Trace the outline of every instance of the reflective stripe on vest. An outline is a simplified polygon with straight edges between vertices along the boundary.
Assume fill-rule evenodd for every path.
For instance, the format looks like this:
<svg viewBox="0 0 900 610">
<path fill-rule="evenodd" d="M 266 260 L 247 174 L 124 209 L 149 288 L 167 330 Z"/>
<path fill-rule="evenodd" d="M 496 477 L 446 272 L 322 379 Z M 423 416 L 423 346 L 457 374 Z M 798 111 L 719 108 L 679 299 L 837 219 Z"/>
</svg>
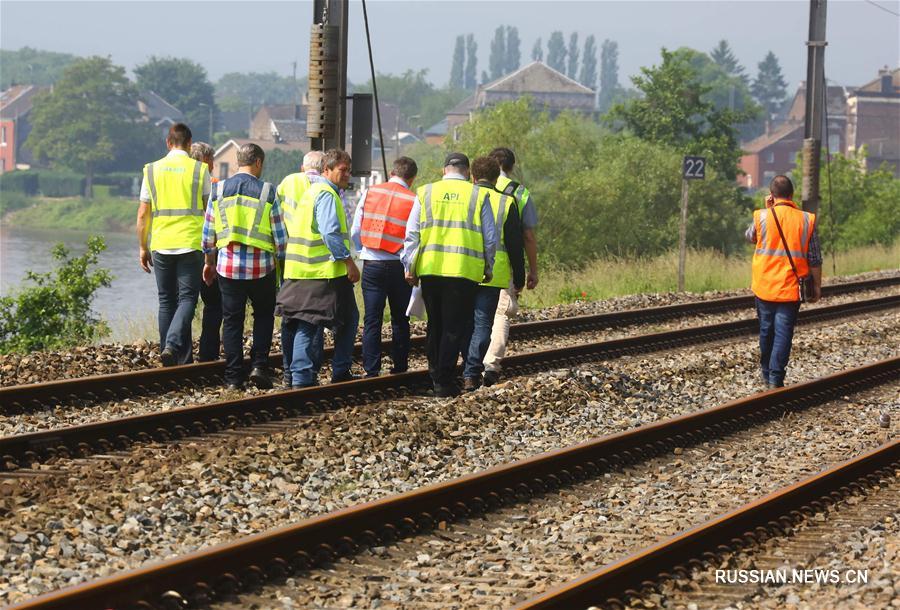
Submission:
<svg viewBox="0 0 900 610">
<path fill-rule="evenodd" d="M 312 184 L 303 194 L 289 220 L 285 219 L 288 235 L 284 273 L 285 279 L 330 279 L 347 275 L 346 264 L 342 261 L 332 261 L 330 253 L 320 233 L 313 230 L 315 202 L 320 193 L 327 192 L 334 198 L 336 208 L 335 212 L 338 219 L 344 244 L 349 252 L 350 246 L 346 217 L 341 199 L 338 193 L 325 182 L 318 182 Z"/>
<path fill-rule="evenodd" d="M 204 216 L 203 188 L 204 184 L 204 172 L 208 173 L 207 166 L 185 155 L 172 155 L 144 166 L 144 176 L 150 192 L 151 212 L 150 250 L 164 250 L 190 248 L 199 250 Z"/>
<path fill-rule="evenodd" d="M 505 244 L 505 236 L 504 227 L 510 211 L 510 204 L 514 202 L 514 198 L 493 189 L 489 190 L 485 188 L 488 192 L 492 211 L 495 215 L 496 232 L 499 237 L 493 268 L 493 276 L 491 281 L 482 285 L 505 289 L 509 287 L 512 276 L 512 270 Z"/>
<path fill-rule="evenodd" d="M 274 241 L 272 236 L 271 217 L 272 203 L 267 200 L 273 187 L 269 182 L 263 182 L 259 199 L 238 193 L 224 198 L 224 181 L 217 185 L 217 194 L 213 204 L 217 248 L 223 248 L 233 242 L 255 247 L 268 252 L 274 252 Z"/>
<path fill-rule="evenodd" d="M 465 278 L 478 283 L 484 278 L 484 247 L 480 218 L 485 192 L 472 184 L 461 180 L 446 179 L 420 187 L 418 193 L 421 204 L 420 223 L 420 246 L 416 261 L 416 275 L 423 276 L 428 275 Z"/>
<path fill-rule="evenodd" d="M 778 200 L 772 208 L 754 211 L 754 222 L 757 238 L 752 264 L 752 290 L 760 299 L 777 302 L 791 302 L 799 300 L 798 283 L 787 256 L 788 250 L 800 277 L 809 275 L 808 250 L 810 239 L 815 227 L 816 215 L 801 210 L 789 200 Z M 777 214 L 787 245 L 786 249 L 773 219 L 771 214 Z"/>
<path fill-rule="evenodd" d="M 301 198 L 311 184 L 309 177 L 303 172 L 299 172 L 285 177 L 279 185 L 276 192 L 282 204 L 282 212 L 286 222 L 294 212 Z"/>
<path fill-rule="evenodd" d="M 521 217 L 527 202 L 530 197 L 530 193 L 525 186 L 520 183 L 516 188 L 513 194 L 517 204 L 517 208 Z M 509 177 L 508 177 L 502 175 L 498 177 L 495 188 L 501 192 L 505 192 L 508 185 L 513 182 Z"/>
<path fill-rule="evenodd" d="M 404 241 L 407 220 L 416 198 L 413 192 L 397 183 L 389 182 L 369 187 L 363 205 L 360 236 L 362 245 L 367 248 L 378 249 L 395 254 L 401 250 Z"/>
</svg>

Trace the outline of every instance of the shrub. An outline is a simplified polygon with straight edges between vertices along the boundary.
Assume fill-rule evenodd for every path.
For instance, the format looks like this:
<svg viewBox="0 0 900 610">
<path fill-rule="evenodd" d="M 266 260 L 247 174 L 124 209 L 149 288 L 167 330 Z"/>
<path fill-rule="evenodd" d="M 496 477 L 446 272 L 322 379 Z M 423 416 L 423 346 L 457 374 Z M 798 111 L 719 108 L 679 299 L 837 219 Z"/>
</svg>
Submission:
<svg viewBox="0 0 900 610">
<path fill-rule="evenodd" d="M 38 176 L 36 172 L 26 171 L 11 171 L 0 174 L 0 193 L 6 194 L 11 193 L 17 193 L 30 196 L 35 195 L 38 191 Z"/>
<path fill-rule="evenodd" d="M 110 187 L 109 194 L 113 196 L 128 197 L 137 197 L 139 193 L 134 191 L 140 187 L 140 183 L 135 184 L 141 177 L 140 172 L 112 172 L 110 173 L 97 175 L 94 179 L 94 185 L 106 185 Z"/>
<path fill-rule="evenodd" d="M 0 216 L 16 210 L 25 208 L 32 204 L 32 200 L 25 194 L 19 192 L 0 190 Z"/>
<path fill-rule="evenodd" d="M 98 262 L 98 256 L 106 247 L 102 237 L 92 236 L 88 239 L 86 254 L 73 258 L 62 243 L 53 246 L 52 255 L 60 266 L 54 271 L 40 274 L 29 271 L 25 279 L 35 284 L 20 289 L 10 296 L 0 297 L 0 353 L 21 352 L 69 347 L 93 341 L 107 335 L 110 331 L 105 322 L 94 316 L 91 307 L 94 294 L 98 288 L 110 285 L 112 277 L 107 269 L 90 270 Z"/>
<path fill-rule="evenodd" d="M 39 189 L 42 195 L 46 197 L 76 197 L 84 194 L 84 176 L 73 172 L 55 171 L 42 171 L 38 172 L 38 179 Z"/>
</svg>

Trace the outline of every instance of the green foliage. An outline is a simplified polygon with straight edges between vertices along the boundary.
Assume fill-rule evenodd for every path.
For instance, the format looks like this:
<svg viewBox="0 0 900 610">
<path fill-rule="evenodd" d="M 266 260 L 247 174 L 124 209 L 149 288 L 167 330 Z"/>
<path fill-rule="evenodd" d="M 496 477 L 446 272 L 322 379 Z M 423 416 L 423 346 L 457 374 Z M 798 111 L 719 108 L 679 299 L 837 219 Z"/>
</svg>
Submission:
<svg viewBox="0 0 900 610">
<path fill-rule="evenodd" d="M 491 42 L 489 60 L 490 79 L 492 80 L 502 77 L 506 72 L 506 27 L 501 25 L 496 28 L 494 36 Z"/>
<path fill-rule="evenodd" d="M 98 185 L 93 199 L 78 197 L 64 199 L 28 198 L 26 204 L 30 209 L 12 211 L 3 221 L 11 226 L 39 229 L 61 229 L 77 231 L 112 231 L 121 232 L 133 230 L 136 216 L 136 200 L 131 197 L 124 198 L 111 195 L 112 186 L 107 185 Z"/>
<path fill-rule="evenodd" d="M 510 73 L 518 69 L 520 65 L 520 40 L 517 27 L 511 26 L 507 26 L 506 45 L 506 50 L 505 73 Z"/>
<path fill-rule="evenodd" d="M 297 103 L 300 98 L 300 91 L 306 89 L 307 77 L 298 78 L 296 83 L 292 77 L 280 75 L 274 72 L 259 73 L 255 72 L 246 73 L 230 72 L 222 76 L 215 84 L 215 94 L 216 102 L 222 110 L 250 112 L 251 107 L 262 105 L 280 105 Z"/>
<path fill-rule="evenodd" d="M 427 70 L 414 71 L 408 70 L 400 76 L 383 74 L 378 74 L 378 85 L 379 99 L 381 103 L 392 103 L 398 106 L 401 116 L 408 118 L 417 116 L 415 123 L 424 127 L 428 127 L 444 118 L 446 112 L 460 101 L 467 95 L 466 91 L 455 89 L 436 89 L 427 79 Z M 355 92 L 372 92 L 371 80 L 355 88 Z M 394 129 L 394 125 L 383 125 L 384 129 L 389 132 Z"/>
<path fill-rule="evenodd" d="M 294 173 L 299 172 L 302 162 L 303 152 L 299 151 L 285 151 L 276 149 L 266 153 L 266 157 L 264 163 L 262 179 L 277 186 L 285 176 Z"/>
<path fill-rule="evenodd" d="M 580 83 L 592 89 L 596 90 L 597 80 L 596 40 L 594 35 L 589 35 L 585 41 L 581 69 L 578 79 Z"/>
<path fill-rule="evenodd" d="M 176 107 L 183 113 L 196 141 L 211 141 L 212 137 L 209 127 L 209 112 L 212 107 L 214 123 L 217 110 L 215 105 L 213 85 L 209 81 L 206 71 L 200 64 L 187 59 L 151 56 L 147 62 L 134 68 L 138 87 L 142 90 L 151 90 Z"/>
<path fill-rule="evenodd" d="M 0 65 L 2 65 L 2 75 L 0 75 L 0 90 L 4 90 L 13 85 L 20 84 L 47 85 L 53 84 L 61 77 L 64 70 L 78 59 L 75 55 L 38 50 L 27 46 L 15 51 L 0 49 Z"/>
<path fill-rule="evenodd" d="M 566 65 L 566 45 L 561 31 L 553 31 L 548 41 L 547 65 L 552 68 L 562 73 L 565 73 Z"/>
<path fill-rule="evenodd" d="M 69 252 L 61 243 L 54 246 L 52 253 L 59 266 L 55 271 L 40 274 L 29 271 L 26 279 L 35 285 L 21 288 L 10 296 L 0 297 L 0 353 L 21 352 L 69 347 L 93 341 L 110 333 L 107 325 L 93 314 L 91 305 L 94 294 L 98 288 L 110 285 L 112 277 L 107 269 L 92 270 L 105 246 L 103 239 L 92 235 L 88 240 L 86 254 L 72 258 Z"/>
<path fill-rule="evenodd" d="M 463 89 L 464 83 L 465 40 L 464 36 L 458 35 L 456 39 L 450 76 L 449 85 L 450 89 Z"/>
<path fill-rule="evenodd" d="M 55 198 L 66 197 L 78 197 L 84 193 L 84 187 L 85 179 L 83 175 L 79 173 L 67 171 L 54 171 L 38 170 L 38 181 L 40 193 L 45 197 Z"/>
<path fill-rule="evenodd" d="M 895 242 L 900 234 L 900 179 L 894 178 L 890 166 L 886 165 L 876 169 L 866 169 L 866 149 L 855 156 L 832 155 L 830 177 L 823 153 L 822 158 L 819 213 L 817 218 L 820 242 L 826 250 L 845 250 L 849 248 L 868 245 L 888 246 Z M 794 183 L 798 186 L 795 200 L 802 200 L 802 168 L 799 164 L 794 171 Z M 829 186 L 831 201 L 829 205 Z"/>
<path fill-rule="evenodd" d="M 485 154 L 497 146 L 508 146 L 519 154 L 514 178 L 526 184 L 534 195 L 542 222 L 538 229 L 541 254 L 565 265 L 580 265 L 595 257 L 659 254 L 677 245 L 681 182 L 681 152 L 675 147 L 646 141 L 624 134 L 608 134 L 598 125 L 582 115 L 563 113 L 551 119 L 548 114 L 533 110 L 527 98 L 485 109 L 460 129 L 460 141 L 452 146 L 473 158 Z M 694 247 L 712 247 L 728 252 L 741 248 L 742 227 L 747 221 L 751 203 L 741 196 L 731 180 L 710 169 L 704 182 L 691 184 L 688 242 Z M 420 184 L 439 176 L 439 160 L 434 169 L 429 166 L 420 171 Z"/>
<path fill-rule="evenodd" d="M 567 53 L 567 75 L 573 80 L 577 78 L 578 65 L 579 59 L 578 36 L 578 32 L 571 32 Z"/>
<path fill-rule="evenodd" d="M 713 48 L 709 55 L 710 58 L 729 75 L 739 78 L 746 84 L 749 81 L 744 68 L 737 59 L 727 41 L 723 39 L 718 42 L 717 46 Z"/>
<path fill-rule="evenodd" d="M 622 89 L 618 80 L 618 45 L 616 41 L 607 39 L 602 43 L 601 50 L 600 87 L 598 98 L 598 107 L 601 112 L 605 112 L 616 103 L 622 101 L 616 99 L 619 93 Z"/>
<path fill-rule="evenodd" d="M 150 141 L 151 128 L 145 123 L 138 123 L 137 92 L 133 84 L 126 78 L 124 69 L 113 64 L 108 58 L 92 57 L 76 61 L 68 68 L 52 91 L 37 96 L 31 116 L 32 130 L 27 142 L 36 156 L 52 163 L 85 174 L 89 184 L 97 167 L 115 161 L 117 156 L 127 153 L 136 147 L 135 141 Z"/>
<path fill-rule="evenodd" d="M 473 34 L 468 34 L 466 38 L 466 61 L 464 73 L 464 87 L 469 90 L 473 90 L 476 88 L 477 68 L 477 51 L 478 47 Z"/>
<path fill-rule="evenodd" d="M 769 51 L 763 60 L 758 65 L 758 73 L 752 84 L 752 92 L 755 98 L 764 109 L 766 118 L 771 120 L 784 103 L 787 91 L 787 84 L 783 76 L 779 62 L 773 52 Z"/>
<path fill-rule="evenodd" d="M 4 194 L 13 193 L 32 196 L 38 193 L 38 176 L 37 172 L 27 170 L 22 171 L 13 171 L 0 174 L 0 193 Z"/>
<path fill-rule="evenodd" d="M 542 39 L 539 37 L 535 42 L 533 47 L 531 56 L 534 61 L 543 61 L 543 54 Z"/>
<path fill-rule="evenodd" d="M 608 116 L 613 123 L 618 121 L 633 134 L 646 141 L 670 146 L 686 154 L 705 155 L 709 165 L 731 181 L 735 179 L 741 152 L 737 140 L 736 125 L 752 117 L 754 112 L 747 110 L 719 109 L 709 97 L 714 88 L 701 82 L 701 73 L 696 64 L 697 54 L 688 50 L 670 52 L 662 48 L 662 63 L 658 66 L 641 68 L 642 75 L 631 78 L 644 97 L 613 106 Z"/>
<path fill-rule="evenodd" d="M 11 191 L 0 188 L 0 217 L 4 216 L 5 214 L 29 207 L 32 201 L 28 196 L 20 192 Z"/>
</svg>

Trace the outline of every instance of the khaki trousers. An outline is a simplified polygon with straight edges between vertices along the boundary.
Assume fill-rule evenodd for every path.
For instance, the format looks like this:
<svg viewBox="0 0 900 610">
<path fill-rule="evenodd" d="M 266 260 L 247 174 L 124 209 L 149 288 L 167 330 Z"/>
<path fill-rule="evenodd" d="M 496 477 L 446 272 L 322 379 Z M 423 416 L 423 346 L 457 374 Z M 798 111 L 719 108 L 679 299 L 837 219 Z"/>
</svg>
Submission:
<svg viewBox="0 0 900 610">
<path fill-rule="evenodd" d="M 501 291 L 496 312 L 494 318 L 491 335 L 491 340 L 484 361 L 485 370 L 498 373 L 502 370 L 500 362 L 505 355 L 509 338 L 510 318 L 516 316 L 518 312 L 517 296 L 514 296 L 512 282 L 510 287 Z"/>
</svg>

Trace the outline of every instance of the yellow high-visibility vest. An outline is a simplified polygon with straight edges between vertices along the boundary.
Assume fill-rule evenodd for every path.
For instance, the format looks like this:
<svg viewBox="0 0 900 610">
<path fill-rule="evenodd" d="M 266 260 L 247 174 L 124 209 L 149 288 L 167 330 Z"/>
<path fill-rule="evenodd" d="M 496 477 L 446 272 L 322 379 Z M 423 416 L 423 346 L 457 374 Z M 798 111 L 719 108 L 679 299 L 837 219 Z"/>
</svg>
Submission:
<svg viewBox="0 0 900 610">
<path fill-rule="evenodd" d="M 512 196 L 506 195 L 496 190 L 484 188 L 488 193 L 491 207 L 495 221 L 496 233 L 499 237 L 499 241 L 497 245 L 494 263 L 492 280 L 482 285 L 505 289 L 509 288 L 512 272 L 511 266 L 504 239 L 504 226 L 509 214 L 511 206 L 515 200 Z"/>
<path fill-rule="evenodd" d="M 234 242 L 252 246 L 271 253 L 275 250 L 271 224 L 271 211 L 273 203 L 267 200 L 274 186 L 264 181 L 259 199 L 240 194 L 224 197 L 224 182 L 219 182 L 215 199 L 213 203 L 214 226 L 216 233 L 216 246 L 221 249 Z"/>
<path fill-rule="evenodd" d="M 286 221 L 288 240 L 286 251 L 284 275 L 284 279 L 331 279 L 347 275 L 346 264 L 342 261 L 331 261 L 331 255 L 320 233 L 313 229 L 315 202 L 320 193 L 327 192 L 335 199 L 336 213 L 345 247 L 350 251 L 350 244 L 346 218 L 341 197 L 330 185 L 324 182 L 316 182 L 309 187 L 298 202 L 295 210 Z"/>
<path fill-rule="evenodd" d="M 290 219 L 303 195 L 309 188 L 311 184 L 310 180 L 305 172 L 298 172 L 285 177 L 277 187 L 276 193 L 282 205 L 282 212 L 286 221 Z"/>
<path fill-rule="evenodd" d="M 519 184 L 513 195 L 517 203 L 517 207 L 521 218 L 527 203 L 530 197 L 530 192 L 524 185 Z M 512 180 L 508 177 L 501 175 L 497 179 L 495 187 L 498 191 L 503 192 Z"/>
<path fill-rule="evenodd" d="M 484 277 L 485 246 L 483 242 L 481 219 L 484 191 L 465 180 L 445 179 L 418 188 L 418 196 L 421 203 L 420 220 L 420 241 L 416 262 L 416 276 L 428 275 L 465 278 L 480 283 Z"/>
<path fill-rule="evenodd" d="M 144 166 L 143 174 L 150 191 L 152 221 L 150 232 L 150 247 L 151 251 L 188 248 L 200 250 L 205 210 L 205 203 L 203 199 L 203 189 L 208 173 L 208 166 L 185 155 L 171 155 Z"/>
</svg>

